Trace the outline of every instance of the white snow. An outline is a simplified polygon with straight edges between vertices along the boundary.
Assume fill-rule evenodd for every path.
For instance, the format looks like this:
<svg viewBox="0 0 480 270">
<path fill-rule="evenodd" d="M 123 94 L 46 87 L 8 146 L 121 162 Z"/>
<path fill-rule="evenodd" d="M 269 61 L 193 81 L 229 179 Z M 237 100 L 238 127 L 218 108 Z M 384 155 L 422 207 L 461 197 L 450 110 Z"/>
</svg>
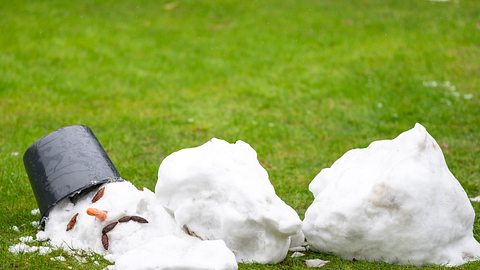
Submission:
<svg viewBox="0 0 480 270">
<path fill-rule="evenodd" d="M 300 252 L 295 252 L 293 253 L 292 253 L 291 257 L 293 258 L 305 256 L 305 254 Z"/>
<path fill-rule="evenodd" d="M 67 198 L 52 209 L 46 222 L 44 233 L 37 233 L 37 239 L 50 239 L 51 246 L 67 249 L 78 249 L 101 254 L 107 259 L 115 263 L 115 269 L 126 269 L 133 264 L 140 265 L 134 269 L 171 269 L 159 258 L 167 258 L 159 253 L 168 251 L 168 263 L 176 263 L 187 269 L 237 269 L 237 265 L 233 253 L 220 241 L 201 241 L 184 233 L 172 217 L 159 202 L 153 193 L 147 189 L 140 191 L 128 181 L 105 184 L 104 196 L 92 204 L 92 199 L 97 191 L 93 191 L 85 195 L 74 204 Z M 107 225 L 117 221 L 124 216 L 139 216 L 145 218 L 149 223 L 140 223 L 132 221 L 118 223 L 112 230 L 107 233 L 109 245 L 106 251 L 102 243 L 102 229 Z M 103 221 L 86 213 L 88 208 L 95 208 L 100 210 L 107 211 L 107 218 Z M 67 231 L 67 224 L 76 213 L 78 213 L 76 223 L 71 230 Z M 203 268 L 198 268 L 198 262 L 201 258 L 205 261 L 202 265 Z M 153 257 L 147 260 L 144 254 L 149 254 Z M 221 255 L 214 258 L 210 255 Z M 208 250 L 210 254 L 206 254 L 204 250 Z M 177 248 L 181 242 L 182 248 Z M 190 257 L 184 257 L 187 252 Z M 80 257 L 78 259 L 83 261 L 85 259 Z"/>
<path fill-rule="evenodd" d="M 172 154 L 165 159 L 160 166 L 158 174 L 158 180 L 155 191 L 158 199 L 167 207 L 173 211 L 176 222 L 195 235 L 202 239 L 222 239 L 235 255 L 238 262 L 278 263 L 286 257 L 290 243 L 290 237 L 300 234 L 301 222 L 296 212 L 279 198 L 269 180 L 267 171 L 259 164 L 255 150 L 243 141 L 237 141 L 234 145 L 220 139 L 213 139 L 198 147 L 181 150 Z"/>
<path fill-rule="evenodd" d="M 224 242 L 220 240 L 208 241 L 202 241 L 198 239 L 189 240 L 183 239 L 173 236 L 166 236 L 153 239 L 140 248 L 131 250 L 117 260 L 115 265 L 116 269 L 135 269 L 139 270 L 144 269 L 190 269 L 194 270 L 207 269 L 237 269 L 237 265 L 233 253 L 226 247 Z"/>
<path fill-rule="evenodd" d="M 43 246 L 38 246 L 38 251 L 40 255 L 43 255 L 48 254 L 52 252 L 52 248 Z"/>
<path fill-rule="evenodd" d="M 329 262 L 330 261 L 327 261 L 319 259 L 312 259 L 308 260 L 305 260 L 306 266 L 312 268 L 318 268 L 323 266 Z"/>
<path fill-rule="evenodd" d="M 12 226 L 12 230 L 18 232 L 19 230 L 18 226 Z"/>
<path fill-rule="evenodd" d="M 60 256 L 56 256 L 58 257 L 52 257 L 51 260 L 54 261 L 63 261 L 61 262 L 66 261 L 65 257 L 61 256 Z"/>
<path fill-rule="evenodd" d="M 299 247 L 294 247 L 289 249 L 289 251 L 296 252 L 302 252 L 307 251 L 307 248 L 302 246 L 297 246 Z"/>
<path fill-rule="evenodd" d="M 38 231 L 36 235 L 36 240 L 39 241 L 43 241 L 48 240 L 48 236 L 46 232 L 45 234 L 45 231 Z"/>
<path fill-rule="evenodd" d="M 304 245 L 305 245 L 305 236 L 302 230 L 299 230 L 296 234 L 290 237 L 291 239 L 290 248 L 300 247 Z"/>
<path fill-rule="evenodd" d="M 30 246 L 24 243 L 25 242 L 20 242 L 20 243 L 10 246 L 8 250 L 12 253 L 14 254 L 23 253 L 27 253 L 36 252 L 38 251 L 40 255 L 44 255 L 49 253 L 53 250 L 49 247 L 41 246 Z"/>
<path fill-rule="evenodd" d="M 40 211 L 37 207 L 36 209 L 32 209 L 31 212 L 32 215 L 39 215 L 40 213 Z"/>
<path fill-rule="evenodd" d="M 31 242 L 33 241 L 33 237 L 31 236 L 23 236 L 25 237 L 21 237 L 19 238 L 20 242 L 25 243 Z"/>
<path fill-rule="evenodd" d="M 31 247 L 28 245 L 22 242 L 11 246 L 10 245 L 8 251 L 15 254 L 20 253 L 25 253 L 38 251 L 36 250 L 39 248 L 35 247 Z"/>
<path fill-rule="evenodd" d="M 323 169 L 310 184 L 309 189 L 316 198 L 306 212 L 303 229 L 309 244 L 316 250 L 333 253 L 347 259 L 361 259 L 413 265 L 438 264 L 453 266 L 480 258 L 480 246 L 473 236 L 474 211 L 463 188 L 449 170 L 440 147 L 422 125 L 416 124 L 414 128 L 401 134 L 393 140 L 374 141 L 367 148 L 349 150 L 329 168 Z"/>
<path fill-rule="evenodd" d="M 31 224 L 33 227 L 38 227 L 39 225 L 39 221 L 32 221 Z"/>
<path fill-rule="evenodd" d="M 473 202 L 480 202 L 480 196 L 478 196 L 470 198 L 470 201 Z"/>
</svg>

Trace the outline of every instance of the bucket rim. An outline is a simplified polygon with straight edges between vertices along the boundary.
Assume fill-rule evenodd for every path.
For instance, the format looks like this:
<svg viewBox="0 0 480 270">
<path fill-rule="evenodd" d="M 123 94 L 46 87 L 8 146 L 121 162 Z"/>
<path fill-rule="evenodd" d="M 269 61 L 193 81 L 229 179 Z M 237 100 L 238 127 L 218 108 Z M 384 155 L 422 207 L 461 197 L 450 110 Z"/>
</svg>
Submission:
<svg viewBox="0 0 480 270">
<path fill-rule="evenodd" d="M 60 198 L 55 202 L 50 205 L 47 209 L 45 213 L 41 215 L 40 220 L 40 228 L 44 228 L 45 223 L 48 218 L 50 211 L 59 203 L 65 199 L 74 197 L 74 196 L 82 193 L 82 192 L 94 187 L 109 183 L 120 182 L 127 181 L 121 177 L 109 177 L 98 181 L 94 181 L 89 184 L 75 190 L 64 196 Z"/>
<path fill-rule="evenodd" d="M 93 131 L 87 126 L 83 124 L 73 124 L 75 125 L 71 125 L 59 128 L 49 132 L 45 135 L 44 135 L 40 138 L 36 139 L 33 143 L 28 146 L 23 155 L 23 157 L 25 157 L 27 153 L 37 145 L 38 143 L 39 142 L 44 139 L 51 135 L 52 133 L 63 130 L 68 128 L 77 127 L 82 127 L 88 129 L 86 130 L 90 130 L 93 135 Z M 93 136 L 96 138 L 96 137 L 94 134 Z"/>
</svg>

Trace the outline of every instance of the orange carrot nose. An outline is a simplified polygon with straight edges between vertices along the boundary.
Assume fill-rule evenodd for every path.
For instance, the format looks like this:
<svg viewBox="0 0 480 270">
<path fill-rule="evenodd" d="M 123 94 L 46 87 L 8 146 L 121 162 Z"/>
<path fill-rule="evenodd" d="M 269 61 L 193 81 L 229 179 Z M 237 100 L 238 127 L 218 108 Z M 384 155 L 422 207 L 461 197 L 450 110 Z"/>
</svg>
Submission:
<svg viewBox="0 0 480 270">
<path fill-rule="evenodd" d="M 104 221 L 107 217 L 107 211 L 101 210 L 94 208 L 88 208 L 86 212 L 87 214 L 91 216 L 95 216 L 97 218 L 101 221 Z"/>
</svg>

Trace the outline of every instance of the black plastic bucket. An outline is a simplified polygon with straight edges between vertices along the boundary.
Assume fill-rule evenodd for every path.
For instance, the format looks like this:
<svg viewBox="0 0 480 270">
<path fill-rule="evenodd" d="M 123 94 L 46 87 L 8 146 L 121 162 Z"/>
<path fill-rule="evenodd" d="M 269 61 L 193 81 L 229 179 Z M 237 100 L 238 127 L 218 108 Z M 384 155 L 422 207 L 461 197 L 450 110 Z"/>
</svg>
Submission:
<svg viewBox="0 0 480 270">
<path fill-rule="evenodd" d="M 49 213 L 49 212 L 58 202 L 67 197 L 74 198 L 76 195 L 93 188 L 104 183 L 110 182 L 123 181 L 118 172 L 105 151 L 93 133 L 88 127 L 80 125 L 75 125 L 58 129 L 38 140 L 27 149 L 23 157 L 24 164 L 42 217 L 42 226 Z"/>
</svg>

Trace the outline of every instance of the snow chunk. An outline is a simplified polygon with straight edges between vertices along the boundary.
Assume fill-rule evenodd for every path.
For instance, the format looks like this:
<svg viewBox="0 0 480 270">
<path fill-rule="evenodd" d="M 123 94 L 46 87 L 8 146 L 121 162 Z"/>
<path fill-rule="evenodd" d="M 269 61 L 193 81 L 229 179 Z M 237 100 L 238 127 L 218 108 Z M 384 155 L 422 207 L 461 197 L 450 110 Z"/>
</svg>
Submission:
<svg viewBox="0 0 480 270">
<path fill-rule="evenodd" d="M 19 230 L 18 226 L 12 226 L 12 230 L 16 232 L 20 231 Z"/>
<path fill-rule="evenodd" d="M 20 243 L 10 246 L 8 250 L 12 253 L 14 254 L 23 253 L 30 253 L 38 251 L 40 255 L 44 255 L 49 253 L 53 250 L 49 247 L 39 246 L 30 246 L 26 244 L 24 243 L 26 242 L 20 242 Z"/>
<path fill-rule="evenodd" d="M 305 254 L 300 252 L 294 252 L 291 256 L 292 258 L 305 256 Z"/>
<path fill-rule="evenodd" d="M 38 250 L 38 247 L 34 246 L 32 247 L 22 242 L 17 244 L 16 244 L 9 247 L 8 251 L 14 254 L 23 253 L 27 253 L 34 252 Z"/>
<path fill-rule="evenodd" d="M 157 197 L 164 205 L 173 211 L 176 222 L 192 234 L 204 239 L 223 239 L 236 256 L 237 261 L 247 263 L 253 262 L 266 263 L 276 263 L 281 261 L 286 257 L 290 243 L 290 237 L 300 233 L 301 222 L 296 212 L 279 198 L 269 180 L 267 171 L 259 164 L 255 150 L 249 145 L 242 141 L 237 141 L 234 145 L 220 139 L 213 139 L 198 147 L 181 150 L 170 155 L 160 165 L 156 190 Z"/>
<path fill-rule="evenodd" d="M 39 254 L 42 255 L 48 254 L 52 252 L 52 248 L 49 247 L 39 246 L 38 249 Z"/>
<path fill-rule="evenodd" d="M 471 200 L 469 201 L 474 202 L 480 202 L 480 196 L 477 196 L 469 199 Z"/>
<path fill-rule="evenodd" d="M 302 246 L 297 246 L 299 247 L 294 247 L 289 249 L 289 251 L 296 252 L 302 252 L 307 251 L 307 248 Z"/>
<path fill-rule="evenodd" d="M 25 237 L 21 237 L 19 238 L 20 242 L 25 243 L 31 242 L 33 241 L 33 237 L 31 236 L 23 236 Z"/>
<path fill-rule="evenodd" d="M 419 123 L 414 128 L 401 134 L 393 140 L 374 141 L 367 148 L 349 150 L 329 168 L 323 169 L 310 184 L 309 189 L 315 195 L 315 200 L 306 212 L 303 228 L 308 242 L 314 249 L 333 253 L 347 259 L 364 259 L 374 261 L 384 261 L 392 263 L 421 265 L 432 264 L 458 265 L 480 258 L 480 245 L 473 236 L 474 211 L 463 188 L 449 170 L 439 145 Z"/>
<path fill-rule="evenodd" d="M 305 260 L 306 266 L 312 268 L 318 268 L 323 266 L 329 262 L 330 261 L 327 261 L 319 259 L 313 259 L 309 260 Z"/>
<path fill-rule="evenodd" d="M 40 214 L 40 210 L 38 208 L 36 209 L 32 209 L 31 212 L 32 215 L 39 215 Z"/>
<path fill-rule="evenodd" d="M 46 232 L 45 234 L 45 231 L 38 231 L 36 235 L 36 240 L 39 241 L 43 241 L 48 240 L 48 236 Z"/>
<path fill-rule="evenodd" d="M 237 269 L 237 265 L 233 253 L 226 247 L 224 242 L 220 240 L 206 241 L 197 240 L 193 243 L 174 236 L 166 236 L 152 239 L 141 248 L 132 250 L 126 253 L 117 260 L 114 269 L 120 270 L 127 269 L 136 269 L 140 270 L 145 269 L 180 269 L 199 270 L 208 269 L 217 270 Z"/>
<path fill-rule="evenodd" d="M 63 261 L 61 262 L 66 261 L 65 257 L 61 256 L 56 256 L 58 257 L 54 257 L 50 258 L 50 260 L 55 261 Z"/>
</svg>

